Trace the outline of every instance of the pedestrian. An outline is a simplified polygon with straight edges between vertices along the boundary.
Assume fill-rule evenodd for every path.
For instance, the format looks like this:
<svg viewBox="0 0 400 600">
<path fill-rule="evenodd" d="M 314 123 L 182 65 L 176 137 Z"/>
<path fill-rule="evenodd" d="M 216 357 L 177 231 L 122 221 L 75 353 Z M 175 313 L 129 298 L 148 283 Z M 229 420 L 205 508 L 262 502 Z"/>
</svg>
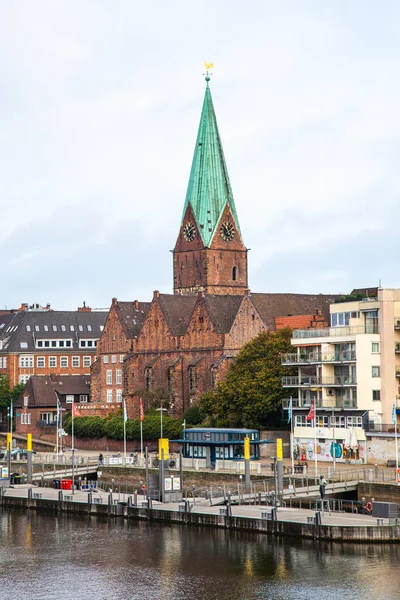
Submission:
<svg viewBox="0 0 400 600">
<path fill-rule="evenodd" d="M 320 492 L 321 500 L 324 500 L 325 496 L 325 491 L 327 483 L 326 479 L 321 474 L 319 478 L 319 490 Z"/>
<path fill-rule="evenodd" d="M 99 465 L 103 465 L 103 457 L 102 453 L 100 453 L 98 459 L 98 461 Z"/>
</svg>

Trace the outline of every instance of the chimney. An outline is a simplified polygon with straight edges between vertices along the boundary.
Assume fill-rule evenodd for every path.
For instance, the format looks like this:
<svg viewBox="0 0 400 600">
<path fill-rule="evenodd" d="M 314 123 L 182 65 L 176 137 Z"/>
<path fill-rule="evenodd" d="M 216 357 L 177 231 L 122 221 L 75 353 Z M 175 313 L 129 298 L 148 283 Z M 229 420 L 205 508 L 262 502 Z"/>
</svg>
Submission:
<svg viewBox="0 0 400 600">
<path fill-rule="evenodd" d="M 160 294 L 161 293 L 157 290 L 156 289 L 153 293 L 153 298 L 159 298 Z"/>
<path fill-rule="evenodd" d="M 138 300 L 134 300 L 134 304 L 133 302 L 135 310 L 138 310 L 139 308 L 139 302 Z"/>
</svg>

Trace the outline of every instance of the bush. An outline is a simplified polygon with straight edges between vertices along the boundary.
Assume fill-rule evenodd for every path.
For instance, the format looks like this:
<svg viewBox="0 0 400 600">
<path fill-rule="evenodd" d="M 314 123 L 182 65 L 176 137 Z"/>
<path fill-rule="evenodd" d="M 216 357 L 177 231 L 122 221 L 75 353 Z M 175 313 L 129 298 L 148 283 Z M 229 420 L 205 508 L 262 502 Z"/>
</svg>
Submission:
<svg viewBox="0 0 400 600">
<path fill-rule="evenodd" d="M 198 425 L 202 423 L 205 417 L 205 416 L 198 405 L 197 405 L 190 407 L 185 413 L 183 417 L 187 425 Z"/>
</svg>

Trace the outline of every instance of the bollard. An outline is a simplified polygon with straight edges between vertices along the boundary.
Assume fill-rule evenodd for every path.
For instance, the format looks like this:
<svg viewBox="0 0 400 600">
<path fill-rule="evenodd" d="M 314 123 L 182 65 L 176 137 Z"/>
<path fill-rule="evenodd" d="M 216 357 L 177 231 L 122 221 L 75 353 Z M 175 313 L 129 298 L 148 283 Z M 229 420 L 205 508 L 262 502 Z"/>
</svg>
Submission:
<svg viewBox="0 0 400 600">
<path fill-rule="evenodd" d="M 91 510 L 92 498 L 92 494 L 90 491 L 88 494 L 88 512 L 89 514 Z"/>
</svg>

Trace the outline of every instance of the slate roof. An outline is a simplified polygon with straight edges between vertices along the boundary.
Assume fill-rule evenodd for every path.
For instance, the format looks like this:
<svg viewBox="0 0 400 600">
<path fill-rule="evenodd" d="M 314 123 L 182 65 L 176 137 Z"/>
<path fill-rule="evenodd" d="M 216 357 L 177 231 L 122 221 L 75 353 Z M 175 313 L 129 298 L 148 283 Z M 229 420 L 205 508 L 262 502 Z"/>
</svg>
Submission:
<svg viewBox="0 0 400 600">
<path fill-rule="evenodd" d="M 251 293 L 251 299 L 257 311 L 267 327 L 271 330 L 275 330 L 275 317 L 280 316 L 302 315 L 315 314 L 316 310 L 320 309 L 326 320 L 329 322 L 329 305 L 335 302 L 339 295 L 310 294 L 274 293 Z"/>
<path fill-rule="evenodd" d="M 120 302 L 118 301 L 116 305 L 120 318 L 121 322 L 125 329 L 128 339 L 137 338 L 144 320 L 151 305 L 151 302 Z"/>
<path fill-rule="evenodd" d="M 73 351 L 79 349 L 79 339 L 99 339 L 107 316 L 106 311 L 32 311 L 22 311 L 9 315 L 0 315 L 0 339 L 3 343 L 3 348 L 0 353 L 19 352 L 28 353 L 36 350 L 36 340 L 72 340 L 72 347 L 63 348 L 63 351 Z M 54 347 L 42 347 L 39 351 L 54 351 Z"/>
<path fill-rule="evenodd" d="M 229 333 L 243 300 L 243 296 L 239 295 L 205 295 L 205 305 L 216 332 L 219 333 Z"/>
<path fill-rule="evenodd" d="M 186 296 L 176 295 L 160 294 L 158 298 L 159 305 L 165 318 L 172 335 L 180 336 L 185 334 L 197 300 L 197 296 Z"/>
<path fill-rule="evenodd" d="M 18 400 L 15 402 L 15 407 L 22 408 L 24 395 L 29 397 L 28 406 L 33 407 L 56 407 L 58 398 L 61 402 L 65 402 L 65 395 L 85 395 L 90 396 L 90 377 L 81 375 L 76 375 L 62 376 L 53 375 L 49 376 L 31 376 Z"/>
</svg>

